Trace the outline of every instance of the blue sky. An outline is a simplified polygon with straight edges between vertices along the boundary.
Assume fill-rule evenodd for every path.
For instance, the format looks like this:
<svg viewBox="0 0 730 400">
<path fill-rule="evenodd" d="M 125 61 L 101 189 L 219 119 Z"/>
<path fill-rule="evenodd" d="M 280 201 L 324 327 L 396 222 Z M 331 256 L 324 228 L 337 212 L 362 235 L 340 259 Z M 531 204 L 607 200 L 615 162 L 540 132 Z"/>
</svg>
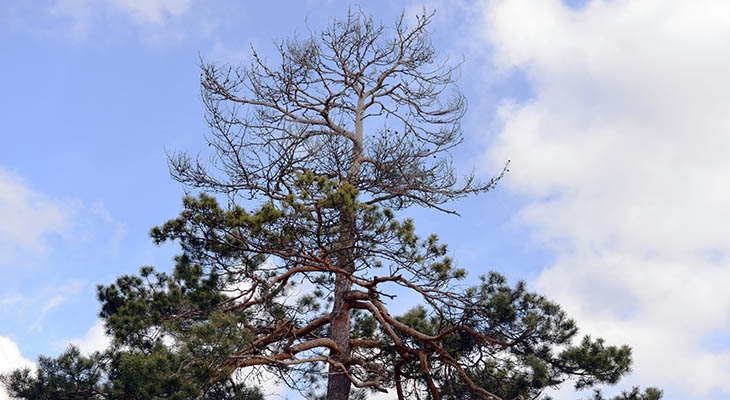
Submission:
<svg viewBox="0 0 730 400">
<path fill-rule="evenodd" d="M 511 172 L 493 193 L 455 203 L 462 217 L 440 215 L 428 210 L 411 210 L 420 232 L 440 234 L 460 264 L 474 275 L 493 269 L 522 280 L 565 306 L 586 332 L 635 347 L 635 371 L 619 388 L 635 384 L 663 386 L 667 399 L 726 398 L 730 395 L 730 293 L 725 289 L 730 279 L 730 193 L 726 183 L 730 177 L 729 56 L 730 3 L 718 1 L 600 0 L 585 1 L 531 0 L 433 2 L 369 2 L 362 8 L 388 24 L 404 9 L 410 15 L 424 7 L 438 10 L 431 29 L 438 50 L 456 60 L 464 59 L 460 84 L 469 101 L 464 144 L 455 153 L 456 164 L 465 172 L 472 168 L 485 179 L 511 158 Z M 0 309 L 0 371 L 31 363 L 39 354 L 56 355 L 72 342 L 90 351 L 106 343 L 98 321 L 94 287 L 147 264 L 169 270 L 175 245 L 153 246 L 146 232 L 178 213 L 183 189 L 168 177 L 166 150 L 204 151 L 205 126 L 198 88 L 199 61 L 245 62 L 251 46 L 272 57 L 272 41 L 322 26 L 330 16 L 344 15 L 346 1 L 254 2 L 175 0 L 51 0 L 27 2 L 13 0 L 0 3 L 0 90 Z M 557 398 L 574 398 L 566 389 Z"/>
</svg>

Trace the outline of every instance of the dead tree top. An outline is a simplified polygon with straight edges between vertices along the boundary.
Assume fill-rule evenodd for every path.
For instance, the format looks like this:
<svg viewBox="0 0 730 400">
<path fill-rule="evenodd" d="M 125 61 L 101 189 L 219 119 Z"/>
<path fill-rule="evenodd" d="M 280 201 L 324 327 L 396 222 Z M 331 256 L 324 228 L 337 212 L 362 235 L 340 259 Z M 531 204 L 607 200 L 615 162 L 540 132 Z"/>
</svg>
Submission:
<svg viewBox="0 0 730 400">
<path fill-rule="evenodd" d="M 427 28 L 434 14 L 419 15 L 413 28 L 406 27 L 404 14 L 388 29 L 358 11 L 351 11 L 345 20 L 333 19 L 325 30 L 318 33 L 310 32 L 307 38 L 282 41 L 276 46 L 281 60 L 273 66 L 254 50 L 250 66 L 220 66 L 202 63 L 202 97 L 211 131 L 208 141 L 215 151 L 209 166 L 182 153 L 170 158 L 174 178 L 193 187 L 258 199 L 282 199 L 293 192 L 292 184 L 297 172 L 312 172 L 316 175 L 347 182 L 356 187 L 369 203 L 400 209 L 414 204 L 448 211 L 440 206 L 453 199 L 491 189 L 499 177 L 480 184 L 469 174 L 459 183 L 448 151 L 462 141 L 461 120 L 466 110 L 466 100 L 453 81 L 459 65 L 449 65 L 447 60 L 440 60 L 433 48 Z"/>
</svg>

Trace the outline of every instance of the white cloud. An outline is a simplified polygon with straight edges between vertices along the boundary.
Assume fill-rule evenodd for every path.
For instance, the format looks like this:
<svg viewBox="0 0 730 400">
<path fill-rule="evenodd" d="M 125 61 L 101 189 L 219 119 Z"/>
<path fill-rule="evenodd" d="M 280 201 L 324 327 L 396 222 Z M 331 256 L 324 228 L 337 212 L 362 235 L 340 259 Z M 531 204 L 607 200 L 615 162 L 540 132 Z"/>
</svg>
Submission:
<svg viewBox="0 0 730 400">
<path fill-rule="evenodd" d="M 78 23 L 89 23 L 91 18 L 103 8 L 113 13 L 122 13 L 137 23 L 144 24 L 160 25 L 171 19 L 180 17 L 188 11 L 192 5 L 192 0 L 105 0 L 101 1 L 83 0 L 57 0 L 52 9 L 53 13 L 71 18 Z"/>
<path fill-rule="evenodd" d="M 644 385 L 656 385 L 702 397 L 716 390 L 730 395 L 730 338 L 726 335 L 730 317 L 730 257 L 730 120 L 727 109 L 730 99 L 730 51 L 730 2 L 646 0 L 592 1 L 579 11 L 569 9 L 557 0 L 492 1 L 485 6 L 484 36 L 494 48 L 496 64 L 503 69 L 520 68 L 534 87 L 534 99 L 502 109 L 504 127 L 487 155 L 488 163 L 498 166 L 507 158 L 512 159 L 512 171 L 503 183 L 511 190 L 532 199 L 517 218 L 534 229 L 536 237 L 556 251 L 556 263 L 541 274 L 537 287 L 565 306 L 585 330 L 634 347 L 634 374 L 628 381 Z"/>
<path fill-rule="evenodd" d="M 397 394 L 395 390 L 396 389 L 390 388 L 387 393 L 380 392 L 370 393 L 369 393 L 367 398 L 371 400 L 397 400 Z"/>
<path fill-rule="evenodd" d="M 9 255 L 21 250 L 27 252 L 45 252 L 47 248 L 47 241 L 50 236 L 63 234 L 69 230 L 74 212 L 74 207 L 68 202 L 53 201 L 42 194 L 33 190 L 18 177 L 0 168 L 0 250 L 5 256 L 0 259 L 0 264 L 8 261 Z"/>
<path fill-rule="evenodd" d="M 248 47 L 242 48 L 238 46 L 230 46 L 219 40 L 214 43 L 212 48 L 209 52 L 210 54 L 206 56 L 204 61 L 207 63 L 211 62 L 234 65 L 246 65 L 250 58 L 250 50 Z"/>
<path fill-rule="evenodd" d="M 25 300 L 24 296 L 17 293 L 10 293 L 3 295 L 0 299 L 0 312 L 4 311 L 11 308 L 17 307 L 17 305 L 21 303 Z"/>
<path fill-rule="evenodd" d="M 84 236 L 84 241 L 95 240 L 99 239 L 98 235 L 91 232 L 102 230 L 108 232 L 107 246 L 111 254 L 115 254 L 121 249 L 122 243 L 126 236 L 128 231 L 125 223 L 115 218 L 106 208 L 102 202 L 96 202 L 91 204 L 88 210 L 88 215 L 85 216 L 84 225 L 81 230 L 88 232 Z"/>
<path fill-rule="evenodd" d="M 111 343 L 111 338 L 106 334 L 103 322 L 102 320 L 98 320 L 88 331 L 83 337 L 69 340 L 68 343 L 79 348 L 80 352 L 85 355 L 89 355 L 95 352 L 105 350 Z"/>
<path fill-rule="evenodd" d="M 251 386 L 258 386 L 265 398 L 270 399 L 286 399 L 287 388 L 284 383 L 279 380 L 276 375 L 265 370 L 259 367 L 244 367 L 236 370 L 233 374 L 233 378 L 236 382 Z"/>
<path fill-rule="evenodd" d="M 0 265 L 14 265 L 21 260 L 26 263 L 33 259 L 47 255 L 55 248 L 52 244 L 75 245 L 87 244 L 92 241 L 99 245 L 101 241 L 111 254 L 118 251 L 127 233 L 126 225 L 113 217 L 100 201 L 88 205 L 76 198 L 54 199 L 34 189 L 20 177 L 0 167 Z M 3 298 L 0 304 L 1 309 L 7 300 Z"/>
<path fill-rule="evenodd" d="M 192 0 L 106 0 L 111 4 L 128 14 L 137 21 L 145 23 L 161 24 L 168 18 L 173 18 L 178 17 L 188 11 L 192 4 Z"/>
<path fill-rule="evenodd" d="M 183 22 L 194 4 L 194 0 L 55 0 L 45 9 L 29 7 L 20 12 L 17 17 L 32 25 L 37 24 L 38 17 L 48 17 L 44 24 L 37 27 L 47 35 L 69 38 L 78 41 L 84 41 L 94 36 L 95 40 L 106 40 L 130 28 L 139 33 L 142 40 L 149 43 L 157 44 L 171 40 L 179 41 L 192 26 Z M 196 30 L 206 30 L 197 25 Z M 205 22 L 210 25 L 210 21 Z"/>
<path fill-rule="evenodd" d="M 34 363 L 22 356 L 19 348 L 14 341 L 7 337 L 0 336 L 0 374 L 7 373 L 19 368 L 34 368 Z M 4 388 L 0 384 L 0 400 L 9 400 L 10 398 Z"/>
<path fill-rule="evenodd" d="M 69 299 L 67 296 L 58 295 L 53 297 L 46 301 L 43 307 L 40 311 L 35 321 L 31 327 L 31 331 L 32 330 L 39 332 L 43 330 L 43 322 L 48 313 L 62 304 L 68 301 Z"/>
</svg>

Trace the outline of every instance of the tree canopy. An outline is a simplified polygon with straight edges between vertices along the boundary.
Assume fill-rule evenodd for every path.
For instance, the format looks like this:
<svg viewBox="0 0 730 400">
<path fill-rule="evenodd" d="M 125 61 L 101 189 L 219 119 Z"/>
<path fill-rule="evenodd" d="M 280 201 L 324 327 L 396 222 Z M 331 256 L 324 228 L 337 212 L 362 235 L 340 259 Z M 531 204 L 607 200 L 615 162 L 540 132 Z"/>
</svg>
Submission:
<svg viewBox="0 0 730 400">
<path fill-rule="evenodd" d="M 418 237 L 413 220 L 398 218 L 397 213 L 414 204 L 450 214 L 449 201 L 491 190 L 507 170 L 484 182 L 455 175 L 450 151 L 462 141 L 461 122 L 467 103 L 453 80 L 456 69 L 434 51 L 428 29 L 433 14 L 422 13 L 410 28 L 402 15 L 392 26 L 383 26 L 357 9 L 307 37 L 278 43 L 279 60 L 273 65 L 254 51 L 251 66 L 201 65 L 201 92 L 211 132 L 206 139 L 214 154 L 205 162 L 183 153 L 170 155 L 171 176 L 188 187 L 181 214 L 150 231 L 154 242 L 177 241 L 182 248 L 171 274 L 143 266 L 138 275 L 125 276 L 97 289 L 106 330 L 114 338 L 111 349 L 86 357 L 73 347 L 56 359 L 41 358 L 36 374 L 24 369 L 2 377 L 10 393 L 21 398 L 144 399 L 148 398 L 257 399 L 263 396 L 255 387 L 257 374 L 272 374 L 304 397 L 333 399 L 365 398 L 375 392 L 389 392 L 399 399 L 523 399 L 540 397 L 545 389 L 570 381 L 579 389 L 617 381 L 630 369 L 631 353 L 629 347 L 608 345 L 601 338 L 579 337 L 577 325 L 555 303 L 528 290 L 522 281 L 511 287 L 499 273 L 484 274 L 475 285 L 465 284 L 466 269 L 458 267 L 436 235 Z M 403 315 L 392 315 L 391 304 L 407 295 L 420 299 Z M 621 399 L 658 399 L 662 392 L 653 389 L 623 393 Z"/>
</svg>

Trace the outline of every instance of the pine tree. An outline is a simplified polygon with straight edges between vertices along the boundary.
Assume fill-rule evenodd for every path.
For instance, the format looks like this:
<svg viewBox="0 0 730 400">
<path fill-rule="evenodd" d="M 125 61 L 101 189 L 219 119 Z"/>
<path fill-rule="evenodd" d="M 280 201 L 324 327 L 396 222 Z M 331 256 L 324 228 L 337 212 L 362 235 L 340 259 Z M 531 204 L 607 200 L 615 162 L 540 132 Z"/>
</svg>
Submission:
<svg viewBox="0 0 730 400">
<path fill-rule="evenodd" d="M 206 164 L 183 153 L 170 156 L 172 177 L 201 194 L 184 198 L 182 214 L 150 232 L 155 242 L 178 241 L 183 249 L 171 275 L 144 266 L 138 276 L 124 276 L 98 290 L 107 331 L 115 339 L 112 349 L 85 358 L 72 348 L 56 360 L 42 358 L 38 376 L 22 370 L 2 378 L 12 393 L 22 398 L 261 398 L 238 373 L 256 374 L 266 371 L 306 397 L 333 400 L 367 397 L 369 393 L 391 391 L 400 399 L 532 399 L 571 378 L 579 389 L 616 381 L 629 370 L 632 355 L 628 346 L 611 346 L 587 336 L 573 345 L 579 330 L 557 304 L 527 290 L 523 282 L 510 287 L 503 276 L 492 272 L 471 288 L 462 283 L 467 271 L 456 266 L 436 236 L 417 237 L 413 221 L 395 215 L 413 204 L 452 214 L 448 202 L 491 190 L 507 170 L 486 182 L 456 178 L 449 152 L 462 141 L 461 122 L 467 103 L 453 81 L 456 69 L 437 56 L 427 30 L 433 14 L 422 14 L 410 29 L 402 17 L 387 28 L 356 10 L 343 19 L 332 19 L 326 30 L 278 44 L 279 62 L 272 66 L 255 52 L 248 68 L 202 64 L 201 85 L 214 156 Z M 388 306 L 407 291 L 421 299 L 405 315 L 392 316 Z M 657 399 L 662 393 L 652 390 L 631 398 Z"/>
</svg>

